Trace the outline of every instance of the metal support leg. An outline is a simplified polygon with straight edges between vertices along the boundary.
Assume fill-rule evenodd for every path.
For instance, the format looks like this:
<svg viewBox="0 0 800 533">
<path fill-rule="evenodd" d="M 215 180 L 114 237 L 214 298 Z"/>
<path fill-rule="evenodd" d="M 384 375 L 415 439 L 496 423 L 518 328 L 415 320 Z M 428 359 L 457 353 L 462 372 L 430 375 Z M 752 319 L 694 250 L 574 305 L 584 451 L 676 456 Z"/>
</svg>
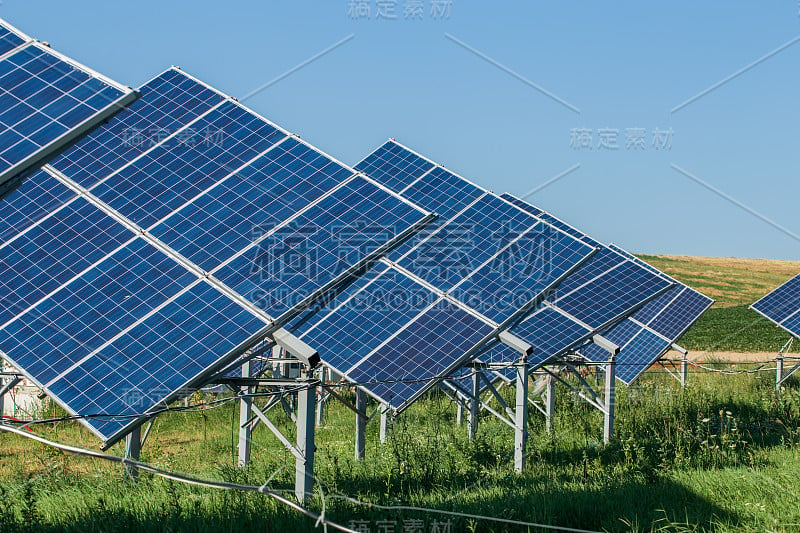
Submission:
<svg viewBox="0 0 800 533">
<path fill-rule="evenodd" d="M 469 400 L 468 425 L 468 437 L 470 440 L 474 439 L 477 433 L 478 424 L 480 409 L 480 396 L 479 375 L 476 370 L 472 375 L 471 380 L 471 392 L 472 396 Z"/>
<path fill-rule="evenodd" d="M 685 388 L 687 383 L 688 365 L 688 361 L 685 355 L 681 360 L 680 375 L 680 380 L 681 388 Z"/>
<path fill-rule="evenodd" d="M 315 441 L 315 413 L 317 384 L 313 382 L 309 382 L 297 392 L 297 449 L 301 454 L 296 459 L 295 495 L 298 501 L 302 503 L 306 498 L 311 496 L 313 492 Z"/>
<path fill-rule="evenodd" d="M 463 421 L 464 408 L 462 403 L 458 402 L 457 406 L 456 419 L 456 425 L 460 427 L 462 425 Z"/>
<path fill-rule="evenodd" d="M 322 425 L 324 415 L 325 393 L 325 389 L 321 386 L 326 383 L 327 372 L 327 368 L 323 367 L 321 371 L 321 385 L 319 391 L 319 395 L 317 399 L 316 412 L 316 423 L 318 426 Z"/>
<path fill-rule="evenodd" d="M 613 437 L 614 423 L 615 391 L 615 364 L 615 356 L 611 356 L 608 362 L 605 366 L 605 393 L 604 397 L 605 401 L 604 426 L 604 442 L 609 443 Z"/>
<path fill-rule="evenodd" d="M 238 466 L 243 467 L 249 464 L 250 459 L 252 428 L 252 424 L 248 423 L 251 415 L 252 401 L 252 397 L 246 396 L 253 393 L 252 387 L 243 387 L 242 390 L 246 395 L 240 399 L 239 428 L 238 457 Z M 242 377 L 247 378 L 251 377 L 252 371 L 252 362 L 248 361 L 243 364 L 242 369 Z"/>
<path fill-rule="evenodd" d="M 776 389 L 779 393 L 780 391 L 783 380 L 784 366 L 784 358 L 782 354 L 779 354 L 776 359 Z"/>
<path fill-rule="evenodd" d="M 546 431 L 548 434 L 552 434 L 553 428 L 553 419 L 555 408 L 555 389 L 556 381 L 552 376 L 548 375 L 546 378 L 545 401 Z"/>
<path fill-rule="evenodd" d="M 367 419 L 359 413 L 356 413 L 355 455 L 355 460 L 363 460 L 365 457 L 366 431 Z M 356 388 L 356 409 L 361 412 L 366 412 L 367 400 L 365 392 L 359 388 Z"/>
<path fill-rule="evenodd" d="M 138 426 L 127 435 L 126 440 L 125 457 L 126 459 L 139 460 L 141 451 L 141 427 Z M 127 475 L 134 480 L 138 479 L 139 472 L 137 467 L 126 465 L 125 470 Z"/>
<path fill-rule="evenodd" d="M 527 363 L 524 358 L 516 368 L 516 401 L 515 412 L 516 416 L 515 425 L 515 472 L 521 472 L 525 469 L 526 452 L 526 448 L 528 433 L 527 428 L 528 400 L 528 370 Z"/>
<path fill-rule="evenodd" d="M 380 414 L 380 443 L 385 444 L 387 439 L 389 419 L 389 406 L 382 406 Z"/>
</svg>

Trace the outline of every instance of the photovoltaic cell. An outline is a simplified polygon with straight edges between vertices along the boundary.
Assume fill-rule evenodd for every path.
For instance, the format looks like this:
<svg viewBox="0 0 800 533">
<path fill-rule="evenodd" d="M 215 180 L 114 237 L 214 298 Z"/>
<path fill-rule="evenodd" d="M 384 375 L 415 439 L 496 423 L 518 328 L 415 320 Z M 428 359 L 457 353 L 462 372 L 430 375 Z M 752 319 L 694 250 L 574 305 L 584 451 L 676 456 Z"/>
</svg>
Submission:
<svg viewBox="0 0 800 533">
<path fill-rule="evenodd" d="M 187 127 L 192 121 L 223 101 L 224 96 L 173 68 L 166 71 L 147 83 L 139 89 L 141 97 L 111 119 L 106 126 L 92 131 L 67 151 L 53 160 L 50 164 L 85 188 L 90 189 L 102 180 L 125 166 L 143 153 L 152 149 L 163 140 Z M 201 134 L 192 130 L 195 142 L 202 141 Z"/>
<path fill-rule="evenodd" d="M 8 358 L 25 370 L 39 383 L 45 385 L 129 326 L 194 282 L 197 278 L 171 259 L 141 239 L 137 239 L 104 260 L 85 275 L 68 284 L 29 312 L 18 316 L 14 322 L 0 330 L 0 344 Z"/>
<path fill-rule="evenodd" d="M 511 319 L 593 253 L 593 248 L 556 229 L 494 195 L 437 166 L 409 185 L 407 179 L 395 180 L 383 173 L 384 186 L 398 188 L 405 187 L 404 197 L 441 216 L 430 227 L 391 254 L 382 263 L 383 272 L 371 279 L 393 281 L 393 290 L 385 291 L 383 285 L 365 284 L 318 321 L 309 320 L 297 330 L 303 340 L 318 349 L 323 362 L 360 385 L 380 401 L 401 411 L 439 379 L 455 370 L 484 344 L 489 343 L 502 322 Z M 379 149 L 382 163 L 386 168 L 399 167 L 419 156 L 393 141 Z M 376 305 L 374 295 L 375 291 L 391 294 L 394 303 L 388 306 Z M 355 347 L 350 332 L 358 335 L 359 341 Z M 358 301 L 374 302 L 370 305 L 353 305 Z"/>
<path fill-rule="evenodd" d="M 800 311 L 800 274 L 788 281 L 753 304 L 751 308 L 777 324 L 796 336 L 800 336 L 800 328 L 798 328 L 798 311 Z"/>
<path fill-rule="evenodd" d="M 363 359 L 379 347 L 381 343 L 405 326 L 438 299 L 434 293 L 397 270 L 380 266 L 381 273 L 351 298 L 344 297 L 341 306 L 330 313 L 328 319 L 320 321 L 325 326 L 305 329 L 301 337 L 307 344 L 318 347 L 326 364 L 340 374 L 347 374 Z"/>
<path fill-rule="evenodd" d="M 0 61 L 0 166 L 0 186 L 34 168 L 92 127 L 120 110 L 136 96 L 134 92 L 100 76 L 86 68 L 60 55 L 38 42 L 30 41 L 24 45 L 13 48 Z M 19 37 L 8 31 L 2 38 L 2 44 L 6 47 L 16 43 Z"/>
<path fill-rule="evenodd" d="M 16 189 L 5 198 L 0 201 L 0 246 L 4 245 L 7 241 L 56 209 L 70 199 L 77 197 L 76 193 L 59 182 L 43 170 L 39 170 L 27 179 Z"/>
<path fill-rule="evenodd" d="M 220 182 L 215 188 L 156 226 L 152 231 L 154 235 L 206 270 L 211 270 L 246 247 L 251 242 L 342 183 L 352 175 L 351 171 L 290 137 L 241 171 Z"/>
<path fill-rule="evenodd" d="M 354 265 L 359 263 L 422 219 L 420 211 L 360 177 L 356 176 L 295 218 L 287 225 L 263 236 L 259 243 L 215 272 L 215 277 L 273 316 L 280 316 L 299 304 L 302 299 L 315 293 Z"/>
<path fill-rule="evenodd" d="M 369 156 L 356 165 L 355 169 L 368 175 L 396 192 L 400 192 L 433 168 L 434 164 L 403 148 L 392 141 L 388 141 Z"/>
<path fill-rule="evenodd" d="M 153 407 L 176 393 L 197 375 L 218 362 L 220 354 L 226 354 L 266 327 L 263 321 L 231 301 L 205 282 L 197 283 L 98 352 L 95 357 L 86 360 L 50 387 L 50 392 L 76 412 L 90 414 L 135 415 Z M 91 427 L 101 437 L 117 434 L 136 421 L 129 418 L 115 418 L 92 420 Z"/>
<path fill-rule="evenodd" d="M 485 191 L 463 179 L 441 168 L 437 167 L 425 176 L 425 180 L 419 180 L 403 191 L 403 196 L 427 210 L 437 214 L 438 218 L 409 240 L 392 251 L 388 256 L 391 260 L 395 261 L 402 257 L 422 242 L 426 240 L 444 224 L 483 195 Z"/>
<path fill-rule="evenodd" d="M 2 312 L 10 313 L 0 321 L 0 349 L 17 367 L 71 413 L 101 415 L 81 420 L 110 446 L 157 406 L 191 392 L 186 386 L 200 386 L 293 316 L 301 303 L 312 303 L 378 258 L 379 252 L 429 217 L 428 213 L 347 168 L 182 72 L 173 68 L 145 85 L 137 102 L 82 139 L 13 192 L 0 209 L 9 216 L 0 250 Z"/>
<path fill-rule="evenodd" d="M 0 326 L 38 301 L 135 236 L 130 231 L 84 199 L 79 199 L 60 211 L 58 216 L 52 217 L 0 248 L 0 292 L 3 304 L 0 308 Z"/>
<path fill-rule="evenodd" d="M 91 190 L 93 194 L 143 228 L 148 228 L 274 144 L 287 135 L 232 102 L 226 102 L 197 121 L 190 130 L 184 130 L 185 138 L 180 135 L 165 140 L 158 146 Z"/>
<path fill-rule="evenodd" d="M 712 304 L 713 300 L 676 281 L 674 286 L 657 298 L 653 299 L 630 317 L 621 322 L 602 331 L 601 335 L 622 347 L 616 358 L 617 366 L 616 376 L 625 383 L 630 383 L 660 358 Z M 583 355 L 592 361 L 606 361 L 609 355 L 596 346 L 591 345 L 580 350 Z"/>
<path fill-rule="evenodd" d="M 0 20 L 0 55 L 6 54 L 29 40 L 26 36 L 20 34 L 17 30 L 13 29 L 3 21 Z"/>
<path fill-rule="evenodd" d="M 632 257 L 605 246 L 552 216 L 547 215 L 552 224 L 585 242 L 597 244 L 599 251 L 561 282 L 548 297 L 546 302 L 533 311 L 509 331 L 534 346 L 534 352 L 529 358 L 529 364 L 534 368 L 575 350 L 603 328 L 634 312 L 639 307 L 668 289 L 672 283 L 652 269 L 640 264 Z M 503 362 L 510 363 L 518 359 L 516 351 L 497 346 L 480 355 L 480 361 Z M 504 198 L 532 214 L 542 215 L 547 213 L 540 209 L 510 195 L 506 194 Z M 609 355 L 601 350 L 598 356 L 605 360 Z"/>
<path fill-rule="evenodd" d="M 446 301 L 442 302 L 423 314 L 369 357 L 365 362 L 349 372 L 347 377 L 358 383 L 365 383 L 364 387 L 377 397 L 386 401 L 392 406 L 400 406 L 419 392 L 422 387 L 431 386 L 430 377 L 443 374 L 469 350 L 492 332 L 493 328 L 474 316 Z"/>
</svg>

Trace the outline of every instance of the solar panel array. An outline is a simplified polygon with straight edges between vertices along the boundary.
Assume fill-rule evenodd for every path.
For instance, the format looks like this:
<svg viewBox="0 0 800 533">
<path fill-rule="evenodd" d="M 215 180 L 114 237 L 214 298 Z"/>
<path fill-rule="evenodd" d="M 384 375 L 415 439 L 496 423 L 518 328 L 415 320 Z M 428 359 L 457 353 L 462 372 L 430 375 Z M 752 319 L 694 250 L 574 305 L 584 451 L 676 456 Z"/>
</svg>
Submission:
<svg viewBox="0 0 800 533">
<path fill-rule="evenodd" d="M 140 415 L 186 393 L 326 292 L 346 280 L 430 218 L 430 214 L 329 157 L 177 69 L 170 69 L 140 88 L 141 98 L 26 180 L 0 204 L 0 292 L 0 347 L 5 357 L 73 414 L 116 414 L 120 416 L 88 418 L 84 422 L 109 445 L 142 420 Z M 379 233 L 364 235 L 356 232 L 362 226 L 381 227 Z"/>
<path fill-rule="evenodd" d="M 800 274 L 788 281 L 753 304 L 751 308 L 778 325 L 796 337 L 800 337 Z"/>
<path fill-rule="evenodd" d="M 498 334 L 509 330 L 535 347 L 530 363 L 536 367 L 583 344 L 600 329 L 626 344 L 638 365 L 651 346 L 635 339 L 681 334 L 707 299 L 685 287 L 677 294 L 671 280 L 621 250 L 606 246 L 539 209 L 509 195 L 498 197 L 392 140 L 351 169 L 180 70 L 172 67 L 134 92 L 49 49 L 0 20 L 0 144 L 0 246 L 0 353 L 68 411 L 78 416 L 108 447 L 161 407 L 204 384 L 283 326 L 319 350 L 325 364 L 399 411 L 471 359 L 515 361 L 520 355 L 497 341 Z M 608 327 L 638 309 L 635 321 Z"/>
<path fill-rule="evenodd" d="M 630 317 L 614 326 L 602 331 L 602 335 L 621 347 L 621 351 L 617 356 L 616 377 L 629 385 L 649 367 L 666 353 L 670 348 L 707 309 L 713 304 L 713 300 L 679 282 L 672 280 L 675 284 L 672 288 L 640 309 Z M 582 349 L 581 353 L 589 359 L 595 361 L 601 361 L 608 358 L 597 346 L 591 345 Z M 654 272 L 659 271 L 617 247 L 611 245 L 613 249 L 628 256 Z"/>
<path fill-rule="evenodd" d="M 0 195 L 12 185 L 7 182 L 35 168 L 62 148 L 102 121 L 123 108 L 136 97 L 135 92 L 112 81 L 23 34 L 0 19 L 0 144 Z"/>
<path fill-rule="evenodd" d="M 598 253 L 559 286 L 555 292 L 537 309 L 511 330 L 516 335 L 534 345 L 534 354 L 528 358 L 529 364 L 535 368 L 569 352 L 606 327 L 631 313 L 672 286 L 672 282 L 646 267 L 632 257 L 604 245 L 553 216 L 528 203 L 505 193 L 504 197 L 586 242 L 598 247 Z M 484 357 L 490 362 L 507 362 L 513 355 L 506 347 L 498 346 Z"/>
<path fill-rule="evenodd" d="M 295 324 L 304 341 L 319 349 L 322 360 L 337 373 L 361 384 L 371 395 L 400 412 L 435 383 L 434 378 L 449 375 L 497 335 L 594 253 L 594 248 L 499 197 L 430 162 L 394 142 L 389 142 L 356 166 L 420 206 L 439 215 L 438 219 L 400 246 L 388 253 L 387 257 L 324 310 Z"/>
</svg>

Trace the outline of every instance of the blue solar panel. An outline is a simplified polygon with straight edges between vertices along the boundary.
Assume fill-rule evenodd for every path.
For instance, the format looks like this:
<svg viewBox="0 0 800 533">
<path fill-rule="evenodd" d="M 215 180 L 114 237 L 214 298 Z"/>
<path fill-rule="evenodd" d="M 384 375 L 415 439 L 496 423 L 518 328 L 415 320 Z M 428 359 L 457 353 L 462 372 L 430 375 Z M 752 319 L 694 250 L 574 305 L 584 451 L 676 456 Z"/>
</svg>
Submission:
<svg viewBox="0 0 800 533">
<path fill-rule="evenodd" d="M 340 374 L 346 374 L 362 360 L 379 347 L 381 343 L 405 326 L 437 300 L 436 294 L 395 269 L 381 266 L 373 270 L 381 272 L 355 294 L 339 299 L 334 304 L 337 308 L 333 310 L 314 327 L 304 328 L 301 338 L 308 344 L 318 348 L 326 364 Z"/>
<path fill-rule="evenodd" d="M 594 252 L 593 248 L 543 223 L 535 217 L 440 167 L 435 167 L 416 180 L 403 194 L 421 206 L 440 215 L 429 227 L 390 254 L 378 275 L 366 273 L 377 282 L 363 284 L 346 299 L 332 302 L 333 309 L 317 322 L 312 319 L 297 327 L 304 340 L 319 350 L 322 360 L 338 373 L 358 382 L 368 382 L 363 386 L 369 393 L 398 410 L 402 410 L 440 378 L 455 370 L 498 333 L 501 322 L 510 321 Z M 395 157 L 400 165 L 418 156 L 393 141 L 379 150 L 382 164 L 391 169 Z M 353 302 L 374 301 L 374 292 L 394 294 L 392 306 L 354 306 Z M 387 173 L 379 173 L 383 180 L 400 188 Z M 395 291 L 386 291 L 384 286 L 374 284 L 385 279 Z M 434 297 L 442 298 L 433 308 L 426 308 Z"/>
<path fill-rule="evenodd" d="M 557 231 L 541 222 L 535 228 L 526 232 L 508 248 L 496 254 L 493 260 L 468 277 L 452 291 L 452 295 L 494 321 L 500 323 L 508 319 L 528 302 L 532 301 L 549 287 L 561 279 L 586 257 L 587 246 L 568 235 Z M 466 250 L 470 255 L 478 255 L 476 251 Z"/>
<path fill-rule="evenodd" d="M 241 250 L 262 232 L 266 232 L 343 182 L 352 175 L 351 171 L 296 140 L 289 138 L 241 171 L 218 183 L 216 187 L 153 228 L 152 233 L 207 271 L 212 269 Z"/>
<path fill-rule="evenodd" d="M 58 216 L 48 218 L 43 222 L 0 247 L 0 292 L 3 304 L 0 308 L 0 326 L 38 301 L 134 237 L 130 231 L 84 199 L 79 199 L 59 212 Z"/>
<path fill-rule="evenodd" d="M 0 20 L 0 55 L 5 54 L 20 46 L 31 39 L 20 32 L 1 19 Z"/>
<path fill-rule="evenodd" d="M 392 260 L 396 260 L 402 257 L 422 242 L 426 240 L 442 226 L 456 215 L 485 194 L 485 191 L 444 169 L 437 167 L 421 180 L 416 182 L 403 192 L 404 196 L 418 205 L 437 214 L 439 218 L 425 228 L 411 239 L 391 252 L 388 257 Z"/>
<path fill-rule="evenodd" d="M 56 53 L 40 43 L 30 41 L 24 46 L 16 48 L 0 60 L 0 185 L 36 167 L 87 130 L 118 111 L 135 98 L 134 92 L 100 76 Z"/>
<path fill-rule="evenodd" d="M 534 368 L 577 349 L 602 328 L 623 318 L 670 287 L 672 282 L 652 270 L 638 263 L 633 257 L 600 244 L 599 251 L 570 275 L 551 292 L 545 305 L 541 305 L 510 330 L 513 334 L 534 346 L 534 352 L 528 362 Z M 480 360 L 485 361 L 489 358 L 496 362 L 514 362 L 519 356 L 512 350 L 496 347 L 480 355 Z M 556 226 L 585 242 L 592 243 L 598 242 L 550 215 L 549 220 Z M 532 214 L 543 214 L 542 210 L 510 195 L 503 195 L 509 201 Z M 507 359 L 499 360 L 504 355 Z"/>
<path fill-rule="evenodd" d="M 796 336 L 800 335 L 800 329 L 798 326 L 798 311 L 800 311 L 800 274 L 788 281 L 753 304 L 751 308 L 782 327 L 792 334 Z"/>
<path fill-rule="evenodd" d="M 220 355 L 228 353 L 264 329 L 265 323 L 251 313 L 234 303 L 203 281 L 194 285 L 131 329 L 49 386 L 49 392 L 76 412 L 90 414 L 112 413 L 116 415 L 136 415 L 176 395 L 197 376 L 219 361 Z M 136 423 L 134 418 L 91 419 L 90 427 L 102 438 L 122 432 L 126 426 Z"/>
<path fill-rule="evenodd" d="M 232 102 L 226 102 L 197 121 L 193 127 L 204 133 L 197 133 L 192 137 L 180 140 L 176 137 L 165 141 L 102 183 L 92 188 L 92 193 L 143 228 L 149 227 L 252 159 L 287 135 Z"/>
<path fill-rule="evenodd" d="M 486 194 L 464 211 L 448 221 L 404 257 L 397 261 L 399 265 L 444 290 L 449 290 L 480 268 L 504 249 L 538 224 L 538 220 L 493 195 Z"/>
<path fill-rule="evenodd" d="M 147 84 L 139 101 L 87 136 L 13 192 L 1 208 L 9 218 L 0 247 L 0 296 L 4 303 L 0 320 L 0 347 L 18 367 L 72 414 L 139 415 L 186 392 L 187 385 L 200 385 L 286 321 L 357 272 L 429 217 L 428 213 L 294 138 L 260 117 L 174 68 Z M 142 417 L 118 418 L 90 418 L 83 422 L 110 445 Z M 130 128 L 156 128 L 153 138 L 142 143 L 128 139 Z M 69 191 L 88 187 L 88 193 L 78 196 Z"/>
<path fill-rule="evenodd" d="M 357 175 L 284 226 L 264 235 L 258 244 L 215 271 L 215 277 L 273 316 L 280 316 L 300 304 L 300 299 L 313 294 L 362 261 L 423 218 L 420 211 Z"/>
<path fill-rule="evenodd" d="M 223 101 L 223 96 L 176 69 L 171 68 L 153 79 L 139 89 L 140 97 L 108 122 L 105 127 L 94 130 L 63 154 L 53 160 L 50 164 L 88 190 L 173 134 L 181 139 L 190 142 L 204 140 L 201 136 L 208 133 L 193 129 L 189 131 L 185 130 L 195 119 Z"/>
<path fill-rule="evenodd" d="M 137 239 L 107 258 L 85 275 L 68 284 L 28 312 L 17 316 L 14 321 L 0 331 L 0 345 L 9 358 L 18 366 L 25 369 L 38 383 L 45 385 L 129 326 L 194 282 L 198 278 L 143 240 Z"/>
<path fill-rule="evenodd" d="M 40 170 L 26 180 L 16 189 L 0 202 L 0 246 L 50 213 L 69 199 L 77 197 L 76 193 L 61 184 L 47 172 Z"/>
<path fill-rule="evenodd" d="M 432 169 L 434 164 L 391 141 L 390 140 L 355 166 L 356 170 L 360 171 L 380 182 L 394 191 L 399 192 L 406 188 Z"/>
<path fill-rule="evenodd" d="M 657 298 L 653 299 L 629 318 L 602 331 L 602 335 L 620 346 L 621 350 L 616 359 L 618 368 L 617 377 L 626 383 L 630 383 L 661 357 L 712 304 L 713 300 L 682 284 L 676 282 L 674 286 Z M 591 345 L 581 349 L 582 354 L 592 361 L 606 361 L 609 355 L 596 346 Z"/>
<path fill-rule="evenodd" d="M 505 192 L 501 197 L 534 215 L 549 223 L 555 227 L 587 243 L 597 247 L 604 246 L 598 241 L 557 218 L 551 214 L 516 197 Z"/>
<path fill-rule="evenodd" d="M 348 377 L 358 383 L 366 383 L 365 388 L 378 398 L 392 406 L 401 406 L 433 383 L 429 380 L 432 376 L 447 375 L 455 369 L 464 354 L 492 332 L 493 328 L 474 316 L 446 301 L 442 301 L 433 308 L 427 311 L 377 350 L 364 362 L 347 373 Z"/>
</svg>

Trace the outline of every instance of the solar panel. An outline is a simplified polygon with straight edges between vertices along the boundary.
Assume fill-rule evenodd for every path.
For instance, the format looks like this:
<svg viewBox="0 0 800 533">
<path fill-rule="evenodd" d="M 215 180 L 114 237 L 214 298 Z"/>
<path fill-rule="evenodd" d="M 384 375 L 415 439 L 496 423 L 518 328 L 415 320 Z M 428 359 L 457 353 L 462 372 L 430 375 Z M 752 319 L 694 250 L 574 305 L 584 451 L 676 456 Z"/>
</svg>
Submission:
<svg viewBox="0 0 800 533">
<path fill-rule="evenodd" d="M 436 378 L 449 375 L 540 298 L 549 289 L 575 269 L 594 252 L 594 248 L 538 219 L 499 197 L 430 162 L 392 140 L 355 167 L 361 170 L 373 169 L 387 187 L 402 190 L 405 197 L 440 217 L 387 256 L 355 289 L 330 302 L 327 309 L 295 325 L 303 340 L 318 349 L 324 363 L 338 373 L 357 383 L 378 400 L 400 411 L 434 385 Z"/>
<path fill-rule="evenodd" d="M 800 274 L 752 304 L 751 308 L 786 330 L 794 336 L 800 336 Z"/>
<path fill-rule="evenodd" d="M 142 421 L 143 415 L 191 391 L 293 317 L 373 263 L 385 251 L 429 221 L 432 215 L 326 155 L 177 69 L 170 69 L 141 87 L 141 98 L 34 174 L 0 204 L 0 297 L 4 303 L 0 320 L 0 349 L 3 355 L 71 413 L 95 415 L 82 421 L 109 446 Z"/>
<path fill-rule="evenodd" d="M 3 130 L 0 134 L 0 195 L 13 186 L 10 181 L 37 167 L 70 143 L 135 99 L 135 92 L 54 51 L 47 46 L 31 39 L 0 19 L 0 122 Z"/>
<path fill-rule="evenodd" d="M 616 359 L 617 366 L 616 376 L 625 383 L 629 384 L 661 357 L 712 304 L 713 300 L 679 282 L 672 280 L 675 284 L 672 288 L 647 304 L 631 316 L 618 324 L 602 331 L 602 335 L 620 346 L 621 350 Z M 596 346 L 587 346 L 580 351 L 587 358 L 594 361 L 607 361 L 607 355 Z M 625 255 L 654 272 L 659 271 L 616 246 L 610 245 L 613 249 Z M 665 275 L 661 274 L 665 278 L 672 279 Z"/>
<path fill-rule="evenodd" d="M 543 303 L 509 331 L 533 346 L 533 352 L 528 358 L 529 366 L 535 368 L 573 351 L 602 329 L 628 315 L 672 286 L 672 282 L 647 267 L 641 265 L 633 258 L 599 242 L 544 211 L 505 193 L 503 197 L 526 211 L 546 218 L 553 225 L 588 243 L 598 247 L 599 251 L 562 282 Z M 519 356 L 512 350 L 502 345 L 492 347 L 480 356 L 481 361 L 493 363 L 513 363 Z M 603 360 L 608 359 L 608 353 L 604 352 Z"/>
</svg>

